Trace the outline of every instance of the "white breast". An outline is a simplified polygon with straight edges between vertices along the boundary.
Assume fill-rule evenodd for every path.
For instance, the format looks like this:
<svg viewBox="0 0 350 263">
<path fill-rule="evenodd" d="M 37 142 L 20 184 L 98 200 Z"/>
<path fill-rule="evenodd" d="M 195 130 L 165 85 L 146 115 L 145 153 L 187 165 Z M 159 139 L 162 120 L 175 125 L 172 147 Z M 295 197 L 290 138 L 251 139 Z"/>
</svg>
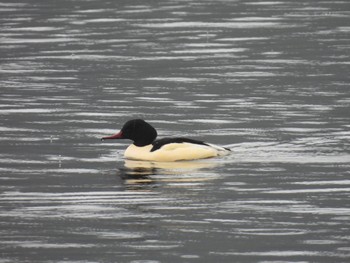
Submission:
<svg viewBox="0 0 350 263">
<path fill-rule="evenodd" d="M 161 147 L 161 148 L 155 151 L 151 152 L 153 146 L 149 145 L 141 147 L 138 147 L 133 144 L 129 146 L 126 150 L 124 154 L 125 158 L 129 159 L 151 161 L 168 162 L 184 160 L 191 160 L 209 158 L 227 154 L 230 152 L 222 147 L 211 145 L 204 145 L 189 143 L 171 143 Z"/>
</svg>

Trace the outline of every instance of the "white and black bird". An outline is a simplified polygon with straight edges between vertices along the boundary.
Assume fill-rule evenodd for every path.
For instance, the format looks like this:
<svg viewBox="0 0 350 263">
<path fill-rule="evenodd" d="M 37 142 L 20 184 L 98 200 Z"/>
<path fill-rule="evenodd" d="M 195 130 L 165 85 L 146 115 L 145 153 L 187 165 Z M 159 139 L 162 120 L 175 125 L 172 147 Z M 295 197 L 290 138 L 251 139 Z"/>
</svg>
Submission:
<svg viewBox="0 0 350 263">
<path fill-rule="evenodd" d="M 120 132 L 111 136 L 103 137 L 102 140 L 113 139 L 131 139 L 133 142 L 126 150 L 124 154 L 125 158 L 136 160 L 166 162 L 170 162 L 184 160 L 192 160 L 208 158 L 226 155 L 230 153 L 230 149 L 201 141 L 182 137 L 166 138 L 156 140 L 157 132 L 155 128 L 145 121 L 141 119 L 134 119 L 126 122 Z"/>
</svg>

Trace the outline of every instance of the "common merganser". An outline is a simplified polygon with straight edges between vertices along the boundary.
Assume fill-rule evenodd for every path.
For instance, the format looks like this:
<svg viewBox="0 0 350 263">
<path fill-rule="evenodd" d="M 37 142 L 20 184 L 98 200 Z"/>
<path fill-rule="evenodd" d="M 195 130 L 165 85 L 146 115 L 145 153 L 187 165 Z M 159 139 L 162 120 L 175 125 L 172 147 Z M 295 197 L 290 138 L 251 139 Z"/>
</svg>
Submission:
<svg viewBox="0 0 350 263">
<path fill-rule="evenodd" d="M 184 160 L 192 160 L 208 158 L 226 155 L 230 153 L 230 149 L 211 144 L 205 142 L 182 137 L 166 138 L 156 140 L 157 132 L 149 123 L 141 119 L 134 119 L 126 122 L 119 133 L 110 136 L 104 137 L 100 140 L 115 139 L 130 139 L 134 143 L 127 148 L 124 154 L 124 158 L 137 160 L 163 162 L 170 162 Z"/>
</svg>

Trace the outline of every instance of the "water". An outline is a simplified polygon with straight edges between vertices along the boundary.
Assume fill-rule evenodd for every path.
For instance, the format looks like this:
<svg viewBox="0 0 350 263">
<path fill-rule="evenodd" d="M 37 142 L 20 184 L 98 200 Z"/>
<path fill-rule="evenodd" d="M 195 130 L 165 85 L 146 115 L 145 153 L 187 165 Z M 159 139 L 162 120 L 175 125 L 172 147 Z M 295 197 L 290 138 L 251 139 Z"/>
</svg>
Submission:
<svg viewBox="0 0 350 263">
<path fill-rule="evenodd" d="M 1 262 L 287 262 L 348 262 L 350 257 L 349 96 L 349 1 L 157 1 L 15 1 L 0 2 L 1 93 L 0 98 L 0 172 L 0 240 Z M 155 164 L 123 160 L 123 152 L 129 141 L 101 142 L 99 138 L 117 132 L 125 121 L 132 118 L 145 118 L 158 129 L 160 136 L 186 136 L 232 147 L 233 154 L 224 158 L 189 162 Z"/>
</svg>

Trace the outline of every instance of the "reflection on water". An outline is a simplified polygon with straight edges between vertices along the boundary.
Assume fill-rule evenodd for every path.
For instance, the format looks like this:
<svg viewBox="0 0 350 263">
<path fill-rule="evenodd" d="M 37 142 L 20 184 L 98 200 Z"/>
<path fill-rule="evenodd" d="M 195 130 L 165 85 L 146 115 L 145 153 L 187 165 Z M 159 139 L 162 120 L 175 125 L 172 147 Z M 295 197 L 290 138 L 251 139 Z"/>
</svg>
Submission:
<svg viewBox="0 0 350 263">
<path fill-rule="evenodd" d="M 143 190 L 147 187 L 156 187 L 161 184 L 174 187 L 192 187 L 209 180 L 213 180 L 219 177 L 213 169 L 221 164 L 217 161 L 210 161 L 206 160 L 194 161 L 164 162 L 151 162 L 147 161 L 125 160 L 124 167 L 118 169 L 117 175 L 121 177 L 129 190 L 131 189 L 136 190 L 136 189 Z"/>
<path fill-rule="evenodd" d="M 348 1 L 179 1 L 92 1 L 72 0 L 27 2 L 14 0 L 0 3 L 0 90 L 0 242 L 1 262 L 281 262 L 348 262 L 350 257 L 349 240 L 350 219 L 349 184 L 350 157 L 349 150 L 349 48 Z M 98 138 L 116 131 L 126 120 L 141 117 L 156 125 L 160 136 L 187 136 L 232 148 L 232 154 L 223 158 L 180 163 L 152 163 L 124 160 L 123 154 L 128 142 L 122 141 L 102 145 Z"/>
<path fill-rule="evenodd" d="M 188 161 L 166 162 L 153 162 L 147 161 L 129 160 L 125 160 L 124 166 L 131 171 L 135 171 L 136 174 L 138 170 L 139 171 L 146 170 L 152 171 L 159 170 L 167 174 L 172 174 L 185 172 L 192 171 L 197 171 L 201 169 L 209 168 L 213 168 L 219 166 L 220 162 L 214 159 L 208 160 Z"/>
</svg>

